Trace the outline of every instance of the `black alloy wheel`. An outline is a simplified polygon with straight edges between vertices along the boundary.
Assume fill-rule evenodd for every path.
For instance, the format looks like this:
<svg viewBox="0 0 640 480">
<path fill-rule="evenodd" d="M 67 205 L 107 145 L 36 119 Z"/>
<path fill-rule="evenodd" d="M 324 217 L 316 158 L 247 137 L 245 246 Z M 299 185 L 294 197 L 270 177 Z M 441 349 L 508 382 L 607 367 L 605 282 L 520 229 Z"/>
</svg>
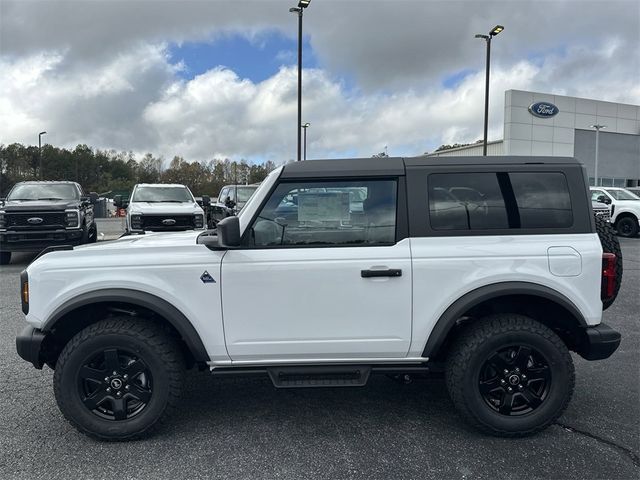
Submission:
<svg viewBox="0 0 640 480">
<path fill-rule="evenodd" d="M 153 380 L 150 371 L 145 362 L 134 354 L 122 349 L 110 348 L 94 356 L 82 365 L 78 373 L 78 383 L 79 393 L 84 406 L 94 414 L 102 418 L 110 420 L 123 420 L 132 418 L 141 413 L 150 401 L 153 393 Z"/>
<path fill-rule="evenodd" d="M 571 355 L 564 341 L 548 327 L 532 318 L 516 313 L 500 313 L 472 320 L 452 343 L 445 367 L 445 379 L 450 396 L 459 413 L 473 426 L 488 434 L 506 437 L 521 437 L 541 431 L 557 420 L 566 408 L 571 398 L 575 383 L 575 373 Z"/>
<path fill-rule="evenodd" d="M 481 395 L 483 399 L 489 407 L 503 415 L 512 416 L 525 415 L 536 409 L 544 402 L 548 395 L 551 383 L 551 371 L 548 361 L 541 353 L 527 345 L 514 345 L 494 352 L 484 363 L 481 369 L 478 383 Z"/>
<path fill-rule="evenodd" d="M 632 218 L 627 216 L 620 219 L 616 222 L 616 229 L 619 235 L 623 237 L 635 237 L 638 232 L 638 227 L 637 222 Z"/>
<path fill-rule="evenodd" d="M 54 364 L 54 391 L 59 408 L 67 420 L 81 432 L 99 440 L 118 441 L 138 438 L 150 432 L 180 406 L 180 395 L 184 379 L 185 361 L 178 340 L 159 324 L 141 317 L 112 316 L 88 326 L 75 335 L 65 346 Z"/>
</svg>

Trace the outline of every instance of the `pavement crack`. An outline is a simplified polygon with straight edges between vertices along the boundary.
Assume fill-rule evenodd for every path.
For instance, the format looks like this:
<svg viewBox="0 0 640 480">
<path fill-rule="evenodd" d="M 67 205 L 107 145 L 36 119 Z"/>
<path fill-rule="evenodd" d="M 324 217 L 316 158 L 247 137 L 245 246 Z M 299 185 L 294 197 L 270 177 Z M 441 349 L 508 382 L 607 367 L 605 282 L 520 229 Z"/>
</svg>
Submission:
<svg viewBox="0 0 640 480">
<path fill-rule="evenodd" d="M 572 433 L 576 433 L 590 438 L 607 445 L 621 452 L 625 455 L 628 456 L 636 467 L 640 467 L 640 457 L 634 451 L 629 448 L 607 439 L 575 427 L 570 426 L 559 422 L 555 422 L 555 426 L 556 425 Z"/>
</svg>

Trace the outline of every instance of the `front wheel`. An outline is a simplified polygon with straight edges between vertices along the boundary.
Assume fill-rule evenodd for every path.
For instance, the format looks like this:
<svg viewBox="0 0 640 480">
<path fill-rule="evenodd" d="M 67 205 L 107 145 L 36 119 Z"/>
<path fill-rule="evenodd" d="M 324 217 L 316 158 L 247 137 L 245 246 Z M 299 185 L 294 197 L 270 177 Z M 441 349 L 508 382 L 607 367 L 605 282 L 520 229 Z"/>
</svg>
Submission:
<svg viewBox="0 0 640 480">
<path fill-rule="evenodd" d="M 59 408 L 70 423 L 83 433 L 100 440 L 126 440 L 139 437 L 151 430 L 177 406 L 183 383 L 184 361 L 175 340 L 169 336 L 157 325 L 142 319 L 123 318 L 103 320 L 84 329 L 69 341 L 61 353 L 56 365 L 54 376 L 54 391 Z"/>
<path fill-rule="evenodd" d="M 525 316 L 514 314 L 501 314 L 483 318 L 463 332 L 454 344 L 446 366 L 445 377 L 448 390 L 454 404 L 467 421 L 483 432 L 499 436 L 513 437 L 529 435 L 545 429 L 561 415 L 569 403 L 574 387 L 574 367 L 569 351 L 561 339 L 547 327 Z"/>
<path fill-rule="evenodd" d="M 634 237 L 638 234 L 638 221 L 634 218 L 630 216 L 627 216 L 620 218 L 616 221 L 615 226 L 617 232 L 620 236 L 629 238 Z"/>
</svg>

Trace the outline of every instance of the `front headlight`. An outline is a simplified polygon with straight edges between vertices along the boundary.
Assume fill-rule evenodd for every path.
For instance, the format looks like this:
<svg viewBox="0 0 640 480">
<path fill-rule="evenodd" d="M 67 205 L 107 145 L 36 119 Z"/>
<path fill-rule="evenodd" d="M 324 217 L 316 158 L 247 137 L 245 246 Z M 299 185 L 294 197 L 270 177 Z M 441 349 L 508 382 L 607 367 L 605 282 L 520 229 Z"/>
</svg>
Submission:
<svg viewBox="0 0 640 480">
<path fill-rule="evenodd" d="M 6 229 L 6 220 L 5 213 L 4 211 L 0 211 L 0 230 L 2 230 Z"/>
<path fill-rule="evenodd" d="M 130 226 L 132 230 L 142 230 L 142 215 L 138 214 L 132 214 L 130 218 Z"/>
<path fill-rule="evenodd" d="M 69 210 L 65 212 L 65 217 L 66 227 L 69 228 L 77 228 L 79 225 L 79 210 Z"/>
<path fill-rule="evenodd" d="M 194 224 L 195 228 L 203 228 L 204 220 L 203 215 L 201 214 L 198 214 L 194 215 Z"/>
</svg>

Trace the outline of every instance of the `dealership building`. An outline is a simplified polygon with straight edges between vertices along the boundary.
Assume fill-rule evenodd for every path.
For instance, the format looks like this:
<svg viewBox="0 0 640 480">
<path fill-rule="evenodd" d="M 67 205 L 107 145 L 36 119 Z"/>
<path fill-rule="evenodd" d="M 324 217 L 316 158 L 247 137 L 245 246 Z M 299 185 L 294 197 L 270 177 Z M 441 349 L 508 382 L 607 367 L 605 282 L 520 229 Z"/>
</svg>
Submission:
<svg viewBox="0 0 640 480">
<path fill-rule="evenodd" d="M 640 185 L 640 106 L 558 95 L 508 89 L 505 93 L 504 112 L 504 136 L 502 140 L 488 142 L 487 155 L 571 156 L 576 158 L 585 165 L 592 185 L 594 184 L 596 157 L 596 130 L 593 125 L 601 125 L 598 136 L 598 185 L 627 187 Z M 432 153 L 431 156 L 482 155 L 482 143 Z"/>
</svg>

